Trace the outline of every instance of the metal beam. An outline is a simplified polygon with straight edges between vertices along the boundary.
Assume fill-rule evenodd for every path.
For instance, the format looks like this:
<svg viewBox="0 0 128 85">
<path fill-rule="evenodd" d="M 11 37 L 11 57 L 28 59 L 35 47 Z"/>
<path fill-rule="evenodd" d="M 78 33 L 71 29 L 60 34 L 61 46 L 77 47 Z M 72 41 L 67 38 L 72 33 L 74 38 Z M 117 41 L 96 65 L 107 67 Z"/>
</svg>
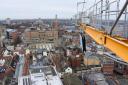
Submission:
<svg viewBox="0 0 128 85">
<path fill-rule="evenodd" d="M 122 40 L 120 38 L 120 40 L 116 38 L 112 37 L 101 31 L 97 30 L 96 29 L 96 28 L 90 26 L 86 26 L 86 24 L 80 24 L 80 29 L 81 27 L 84 31 L 86 33 L 94 40 L 99 44 L 102 45 L 110 50 L 118 56 L 123 60 L 128 63 L 128 42 L 127 44 L 128 40 L 124 40 L 126 39 Z"/>
</svg>

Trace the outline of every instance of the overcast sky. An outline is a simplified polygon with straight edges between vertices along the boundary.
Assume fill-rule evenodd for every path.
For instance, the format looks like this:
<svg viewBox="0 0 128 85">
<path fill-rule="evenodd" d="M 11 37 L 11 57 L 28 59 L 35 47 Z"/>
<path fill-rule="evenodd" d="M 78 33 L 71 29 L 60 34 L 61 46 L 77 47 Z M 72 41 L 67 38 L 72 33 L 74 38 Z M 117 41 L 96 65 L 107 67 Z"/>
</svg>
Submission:
<svg viewBox="0 0 128 85">
<path fill-rule="evenodd" d="M 76 12 L 76 6 L 77 0 L 0 0 L 0 19 L 4 19 L 8 17 L 13 18 L 39 18 L 39 17 L 44 18 L 54 18 L 55 16 L 55 14 L 57 14 L 59 18 L 68 18 L 75 14 Z"/>
<path fill-rule="evenodd" d="M 39 18 L 54 18 L 57 13 L 59 19 L 60 18 L 71 18 L 76 12 L 76 3 L 81 1 L 85 1 L 83 0 L 0 0 L 0 19 L 5 19 L 9 17 L 9 18 L 14 19 L 23 19 L 28 18 L 26 19 Z M 93 4 L 95 3 L 92 3 L 96 0 L 85 0 L 88 2 L 88 6 L 86 3 L 86 7 L 88 7 Z"/>
</svg>

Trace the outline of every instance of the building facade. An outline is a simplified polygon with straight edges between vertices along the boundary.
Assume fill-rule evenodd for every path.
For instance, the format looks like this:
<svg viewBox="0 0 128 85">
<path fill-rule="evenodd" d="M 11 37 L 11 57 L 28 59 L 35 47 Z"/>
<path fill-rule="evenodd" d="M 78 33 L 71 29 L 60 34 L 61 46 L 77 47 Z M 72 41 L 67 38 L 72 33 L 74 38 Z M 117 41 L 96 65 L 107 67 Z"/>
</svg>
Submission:
<svg viewBox="0 0 128 85">
<path fill-rule="evenodd" d="M 51 44 L 55 46 L 59 45 L 58 44 L 58 31 L 54 30 L 29 30 L 31 31 L 24 32 L 24 36 L 23 39 L 24 37 L 24 42 L 28 44 L 29 44 L 30 48 L 37 48 L 43 46 L 45 44 Z"/>
</svg>

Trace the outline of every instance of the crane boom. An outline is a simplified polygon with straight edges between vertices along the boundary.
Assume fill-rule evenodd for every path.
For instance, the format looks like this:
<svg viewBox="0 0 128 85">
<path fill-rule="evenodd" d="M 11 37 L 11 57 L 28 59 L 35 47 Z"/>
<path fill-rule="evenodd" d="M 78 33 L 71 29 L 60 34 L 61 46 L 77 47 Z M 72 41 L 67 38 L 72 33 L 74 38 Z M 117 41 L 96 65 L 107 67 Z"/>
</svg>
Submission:
<svg viewBox="0 0 128 85">
<path fill-rule="evenodd" d="M 84 32 L 88 34 L 91 38 L 99 44 L 102 45 L 110 50 L 118 56 L 124 61 L 128 63 L 128 40 L 124 39 L 121 39 L 113 37 L 109 35 L 108 35 L 102 31 L 100 31 L 95 28 L 90 26 L 86 26 L 86 24 L 81 23 L 80 26 L 80 28 L 82 28 Z"/>
</svg>

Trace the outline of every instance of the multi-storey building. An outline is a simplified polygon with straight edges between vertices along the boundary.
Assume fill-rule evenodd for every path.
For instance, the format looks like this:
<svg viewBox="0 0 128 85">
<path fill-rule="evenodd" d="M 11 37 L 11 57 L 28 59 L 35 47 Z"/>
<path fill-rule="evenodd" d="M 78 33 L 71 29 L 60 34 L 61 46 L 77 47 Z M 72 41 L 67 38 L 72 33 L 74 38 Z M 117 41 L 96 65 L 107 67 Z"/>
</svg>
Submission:
<svg viewBox="0 0 128 85">
<path fill-rule="evenodd" d="M 50 30 L 46 31 L 33 31 L 25 32 L 25 34 L 24 38 L 27 44 L 28 43 L 55 43 L 55 42 L 58 38 L 58 31 Z"/>
<path fill-rule="evenodd" d="M 56 30 L 50 29 L 48 30 L 33 30 L 25 31 L 24 34 L 24 42 L 28 44 L 29 44 L 30 48 L 36 48 L 40 47 L 45 44 L 53 44 L 55 46 L 59 45 L 58 44 L 58 31 Z"/>
</svg>

